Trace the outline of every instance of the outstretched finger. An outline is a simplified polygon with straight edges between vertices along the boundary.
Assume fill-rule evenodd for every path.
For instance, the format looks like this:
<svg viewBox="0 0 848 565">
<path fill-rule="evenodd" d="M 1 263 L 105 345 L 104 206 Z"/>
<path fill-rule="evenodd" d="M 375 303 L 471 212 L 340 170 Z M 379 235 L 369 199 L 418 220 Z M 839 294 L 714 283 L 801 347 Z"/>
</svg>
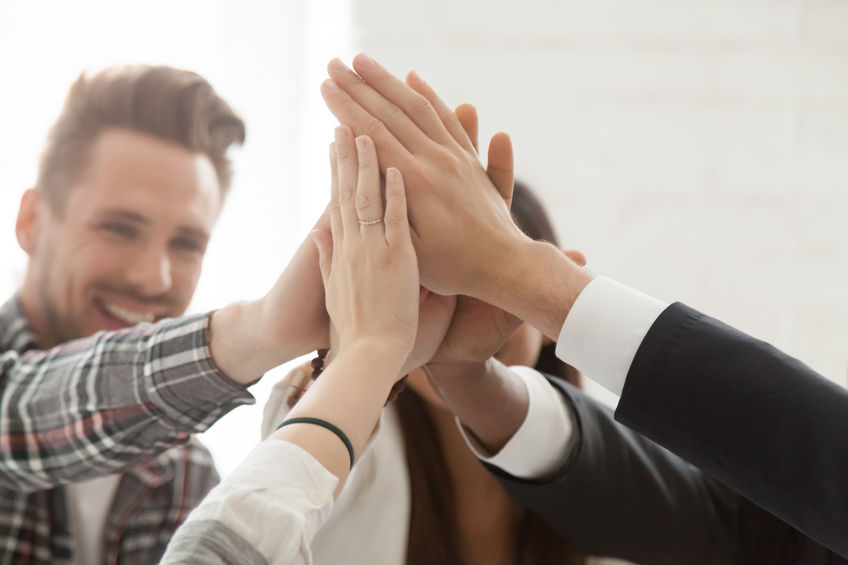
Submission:
<svg viewBox="0 0 848 565">
<path fill-rule="evenodd" d="M 367 135 L 372 138 L 377 148 L 380 168 L 383 172 L 389 166 L 403 166 L 412 160 L 411 153 L 380 120 L 370 114 L 355 100 L 332 79 L 326 79 L 321 86 L 321 93 L 328 108 L 341 124 L 348 126 L 358 135 Z"/>
<path fill-rule="evenodd" d="M 427 83 L 414 71 L 410 71 L 407 76 L 407 84 L 427 100 L 433 108 L 447 130 L 455 141 L 466 150 L 476 152 L 475 147 L 461 122 L 447 104 L 438 96 L 433 88 Z"/>
<path fill-rule="evenodd" d="M 511 205 L 514 183 L 514 171 L 513 152 L 511 140 L 508 134 L 501 132 L 494 135 L 490 142 L 488 152 L 487 175 L 498 191 L 501 196 L 509 208 Z"/>
<path fill-rule="evenodd" d="M 453 111 L 469 139 L 475 151 L 479 154 L 478 135 L 478 117 L 476 109 L 472 104 L 462 104 Z"/>
<path fill-rule="evenodd" d="M 310 234 L 318 251 L 319 261 L 319 267 L 324 287 L 326 290 L 332 269 L 333 249 L 333 240 L 330 233 L 323 229 L 315 229 Z"/>
<path fill-rule="evenodd" d="M 358 159 L 358 178 L 355 204 L 361 235 L 368 237 L 382 237 L 382 231 L 377 224 L 383 222 L 383 206 L 380 185 L 380 177 L 376 153 L 373 142 L 368 136 L 360 136 L 355 139 Z"/>
<path fill-rule="evenodd" d="M 431 142 L 443 145 L 452 140 L 452 136 L 429 101 L 364 53 L 359 53 L 353 60 L 353 68 L 361 79 L 357 82 L 349 82 L 339 85 L 345 89 L 373 115 L 380 120 L 414 153 L 426 149 Z M 331 73 L 332 78 L 337 77 Z"/>
<path fill-rule="evenodd" d="M 355 200 L 358 169 L 356 150 L 351 130 L 345 126 L 338 126 L 335 131 L 335 143 L 338 173 L 338 199 L 343 232 L 345 239 L 359 234 L 358 218 L 355 206 Z"/>
<path fill-rule="evenodd" d="M 330 228 L 332 236 L 335 242 L 338 243 L 343 239 L 343 228 L 341 218 L 341 212 L 339 204 L 338 183 L 338 163 L 336 151 L 335 142 L 329 144 L 329 154 L 331 170 L 331 188 L 329 208 L 330 218 Z"/>
<path fill-rule="evenodd" d="M 386 208 L 384 218 L 386 241 L 391 245 L 401 245 L 405 243 L 411 244 L 410 230 L 408 220 L 404 182 L 399 169 L 389 168 L 386 173 Z"/>
</svg>

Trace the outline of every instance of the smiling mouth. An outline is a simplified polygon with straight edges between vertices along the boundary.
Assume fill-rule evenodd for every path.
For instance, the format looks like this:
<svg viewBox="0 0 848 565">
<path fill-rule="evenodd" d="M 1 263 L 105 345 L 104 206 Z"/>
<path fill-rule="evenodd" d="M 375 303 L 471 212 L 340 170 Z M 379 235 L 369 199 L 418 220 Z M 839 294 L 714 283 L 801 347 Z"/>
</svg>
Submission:
<svg viewBox="0 0 848 565">
<path fill-rule="evenodd" d="M 152 312 L 139 312 L 110 303 L 103 301 L 98 301 L 98 304 L 105 313 L 114 318 L 127 324 L 132 325 L 146 322 L 151 324 L 155 319 L 155 314 Z"/>
</svg>

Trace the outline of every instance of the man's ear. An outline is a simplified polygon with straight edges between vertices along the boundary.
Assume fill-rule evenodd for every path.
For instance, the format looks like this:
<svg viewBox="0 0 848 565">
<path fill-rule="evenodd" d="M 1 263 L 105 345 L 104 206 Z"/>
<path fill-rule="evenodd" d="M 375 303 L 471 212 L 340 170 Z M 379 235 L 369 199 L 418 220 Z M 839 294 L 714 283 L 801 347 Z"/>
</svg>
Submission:
<svg viewBox="0 0 848 565">
<path fill-rule="evenodd" d="M 39 238 L 40 225 L 44 219 L 40 217 L 43 213 L 41 204 L 42 200 L 41 194 L 35 188 L 31 188 L 25 191 L 21 199 L 15 227 L 17 240 L 21 249 L 29 255 L 32 255 L 35 251 L 37 242 Z"/>
</svg>

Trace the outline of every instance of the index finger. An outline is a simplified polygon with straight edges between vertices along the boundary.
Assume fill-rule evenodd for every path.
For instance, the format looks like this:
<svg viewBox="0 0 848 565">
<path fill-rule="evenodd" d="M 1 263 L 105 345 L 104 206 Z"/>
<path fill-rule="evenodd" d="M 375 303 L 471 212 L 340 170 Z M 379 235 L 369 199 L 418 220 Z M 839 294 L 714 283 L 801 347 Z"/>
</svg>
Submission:
<svg viewBox="0 0 848 565">
<path fill-rule="evenodd" d="M 417 136 L 423 135 L 441 145 L 454 141 L 453 137 L 429 99 L 389 72 L 372 58 L 361 52 L 353 60 L 353 66 L 362 81 L 350 84 L 351 89 L 347 91 L 376 117 L 385 123 L 397 138 L 406 137 L 420 145 Z M 416 136 L 407 121 L 411 122 L 421 133 Z M 393 109 L 392 105 L 403 111 L 401 116 Z M 414 154 L 415 147 L 407 145 Z"/>
<path fill-rule="evenodd" d="M 402 166 L 409 163 L 412 158 L 411 154 L 407 149 L 389 130 L 382 122 L 370 114 L 332 79 L 326 79 L 321 86 L 321 93 L 329 110 L 343 124 L 349 127 L 358 135 L 366 135 L 372 139 L 377 147 L 379 168 L 384 171 L 390 166 Z"/>
</svg>

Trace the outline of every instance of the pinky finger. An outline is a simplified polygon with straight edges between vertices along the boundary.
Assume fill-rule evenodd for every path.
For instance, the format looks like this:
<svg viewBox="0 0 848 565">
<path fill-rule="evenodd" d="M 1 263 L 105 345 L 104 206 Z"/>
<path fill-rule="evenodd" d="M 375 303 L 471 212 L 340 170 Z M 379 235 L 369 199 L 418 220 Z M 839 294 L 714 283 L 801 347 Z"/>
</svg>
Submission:
<svg viewBox="0 0 848 565">
<path fill-rule="evenodd" d="M 389 167 L 386 172 L 386 206 L 384 218 L 386 240 L 391 245 L 396 245 L 411 241 L 407 212 L 404 182 L 400 171 L 393 167 Z"/>
</svg>

